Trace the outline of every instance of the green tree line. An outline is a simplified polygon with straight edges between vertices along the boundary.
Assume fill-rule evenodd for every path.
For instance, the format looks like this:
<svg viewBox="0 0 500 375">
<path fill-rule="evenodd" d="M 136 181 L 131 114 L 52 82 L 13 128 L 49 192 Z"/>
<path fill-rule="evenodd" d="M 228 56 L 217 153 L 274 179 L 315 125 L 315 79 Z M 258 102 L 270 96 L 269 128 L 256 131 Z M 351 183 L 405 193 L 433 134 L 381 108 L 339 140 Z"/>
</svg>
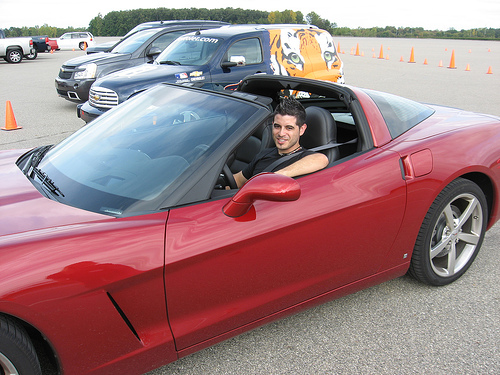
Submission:
<svg viewBox="0 0 500 375">
<path fill-rule="evenodd" d="M 95 35 L 102 36 L 122 36 L 139 23 L 162 20 L 185 20 L 189 19 L 210 20 L 227 22 L 231 24 L 274 24 L 285 23 L 314 24 L 318 27 L 328 29 L 330 32 L 336 25 L 322 18 L 314 12 L 310 13 L 305 17 L 300 11 L 289 10 L 268 12 L 264 11 L 227 8 L 210 9 L 202 8 L 176 9 L 161 8 L 154 9 L 141 9 L 122 11 L 114 11 L 110 12 L 104 16 L 100 14 L 91 20 L 89 26 L 89 31 Z"/>
<path fill-rule="evenodd" d="M 436 30 L 426 30 L 420 27 L 414 28 L 388 26 L 384 28 L 379 27 L 350 29 L 351 28 L 336 28 L 332 33 L 333 35 L 346 36 L 369 37 L 381 37 L 404 38 L 426 38 L 449 39 L 470 39 L 493 40 L 500 40 L 500 29 L 489 28 L 463 29 L 459 31 L 453 28 L 446 31 Z"/>
<path fill-rule="evenodd" d="M 51 38 L 55 38 L 59 37 L 66 32 L 77 31 L 87 31 L 87 28 L 76 28 L 72 27 L 62 28 L 53 27 L 46 24 L 42 26 L 26 27 L 11 27 L 4 30 L 6 37 L 16 37 L 39 36 L 46 35 Z"/>
<path fill-rule="evenodd" d="M 88 28 L 58 28 L 45 25 L 41 26 L 17 28 L 13 27 L 4 30 L 7 37 L 43 35 L 47 35 L 52 38 L 61 36 L 64 32 L 75 31 L 88 31 L 97 36 L 122 36 L 138 24 L 145 22 L 163 20 L 181 20 L 194 19 L 223 21 L 232 24 L 274 24 L 285 23 L 312 24 L 328 31 L 335 36 L 374 37 L 415 38 L 426 38 L 479 39 L 500 40 L 500 29 L 488 28 L 482 28 L 463 30 L 450 29 L 446 31 L 436 30 L 426 30 L 422 28 L 399 27 L 389 26 L 385 27 L 359 28 L 353 29 L 345 27 L 337 27 L 337 23 L 322 18 L 313 11 L 305 16 L 299 11 L 287 10 L 270 12 L 237 8 L 220 8 L 216 9 L 196 8 L 175 9 L 165 8 L 156 8 L 154 9 L 140 9 L 121 11 L 112 11 L 103 16 L 99 14 L 90 21 Z"/>
</svg>

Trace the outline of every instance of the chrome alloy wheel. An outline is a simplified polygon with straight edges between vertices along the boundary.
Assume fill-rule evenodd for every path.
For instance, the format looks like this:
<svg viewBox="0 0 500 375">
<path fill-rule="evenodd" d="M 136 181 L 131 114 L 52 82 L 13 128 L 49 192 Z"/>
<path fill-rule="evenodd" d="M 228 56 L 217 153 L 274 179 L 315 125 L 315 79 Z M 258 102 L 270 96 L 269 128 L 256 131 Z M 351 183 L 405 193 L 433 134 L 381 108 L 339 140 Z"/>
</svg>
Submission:
<svg viewBox="0 0 500 375">
<path fill-rule="evenodd" d="M 3 375 L 19 375 L 19 373 L 15 367 L 9 359 L 4 355 L 0 352 L 0 370 L 1 370 L 0 374 Z"/>
<path fill-rule="evenodd" d="M 443 209 L 433 230 L 430 246 L 430 260 L 432 268 L 436 274 L 442 277 L 449 277 L 454 275 L 462 269 L 468 262 L 474 254 L 480 239 L 483 226 L 483 217 L 481 204 L 477 198 L 471 194 L 466 193 L 458 196 Z"/>
</svg>

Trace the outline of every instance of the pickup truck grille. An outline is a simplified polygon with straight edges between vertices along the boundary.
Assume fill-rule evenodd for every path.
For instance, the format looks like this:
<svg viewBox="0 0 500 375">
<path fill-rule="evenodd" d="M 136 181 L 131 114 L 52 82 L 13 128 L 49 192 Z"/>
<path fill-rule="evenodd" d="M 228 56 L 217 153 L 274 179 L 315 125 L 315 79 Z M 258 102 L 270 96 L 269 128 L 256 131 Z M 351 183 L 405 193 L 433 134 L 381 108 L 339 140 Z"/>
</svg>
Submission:
<svg viewBox="0 0 500 375">
<path fill-rule="evenodd" d="M 107 109 L 112 108 L 118 105 L 118 95 L 112 90 L 100 87 L 91 87 L 89 94 L 89 101 L 92 106 L 99 108 L 105 108 Z"/>
</svg>

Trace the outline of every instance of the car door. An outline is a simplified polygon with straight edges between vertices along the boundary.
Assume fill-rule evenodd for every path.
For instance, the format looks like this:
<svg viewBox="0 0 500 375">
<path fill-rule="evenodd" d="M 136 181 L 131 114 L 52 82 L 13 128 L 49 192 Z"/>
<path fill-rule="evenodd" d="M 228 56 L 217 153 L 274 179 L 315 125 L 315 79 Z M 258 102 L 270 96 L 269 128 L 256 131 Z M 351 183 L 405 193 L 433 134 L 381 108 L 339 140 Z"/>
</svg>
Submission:
<svg viewBox="0 0 500 375">
<path fill-rule="evenodd" d="M 406 191 L 397 153 L 375 149 L 325 170 L 298 179 L 301 189 L 301 197 L 293 202 L 256 201 L 248 214 L 238 218 L 230 218 L 222 212 L 228 198 L 171 209 L 166 230 L 166 256 L 165 279 L 168 314 L 177 349 L 181 350 L 228 332 L 319 295 L 372 275 L 387 261 L 387 254 L 398 232 L 405 211 Z"/>
<path fill-rule="evenodd" d="M 264 57 L 261 39 L 258 37 L 251 37 L 238 40 L 228 46 L 222 57 L 213 62 L 214 66 L 211 67 L 211 72 L 212 82 L 223 85 L 233 84 L 238 82 L 248 75 L 259 73 L 267 73 L 268 69 L 265 62 Z M 234 62 L 235 66 L 224 67 L 223 63 Z"/>
</svg>

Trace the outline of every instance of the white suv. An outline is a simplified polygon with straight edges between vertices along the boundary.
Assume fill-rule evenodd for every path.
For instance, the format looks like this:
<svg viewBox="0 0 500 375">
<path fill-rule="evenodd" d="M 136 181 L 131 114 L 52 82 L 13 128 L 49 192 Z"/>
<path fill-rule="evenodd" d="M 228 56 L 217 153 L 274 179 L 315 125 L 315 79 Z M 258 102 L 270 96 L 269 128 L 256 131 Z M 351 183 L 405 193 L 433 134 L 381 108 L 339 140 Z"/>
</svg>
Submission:
<svg viewBox="0 0 500 375">
<path fill-rule="evenodd" d="M 94 36 L 89 32 L 69 32 L 64 34 L 59 38 L 57 38 L 58 49 L 76 49 L 78 48 L 82 50 L 86 49 L 86 47 L 91 46 L 95 44 Z"/>
</svg>

